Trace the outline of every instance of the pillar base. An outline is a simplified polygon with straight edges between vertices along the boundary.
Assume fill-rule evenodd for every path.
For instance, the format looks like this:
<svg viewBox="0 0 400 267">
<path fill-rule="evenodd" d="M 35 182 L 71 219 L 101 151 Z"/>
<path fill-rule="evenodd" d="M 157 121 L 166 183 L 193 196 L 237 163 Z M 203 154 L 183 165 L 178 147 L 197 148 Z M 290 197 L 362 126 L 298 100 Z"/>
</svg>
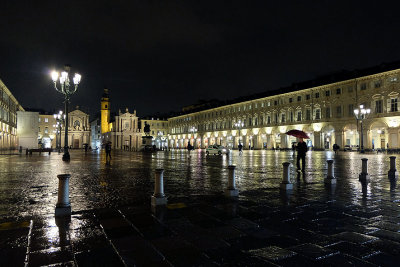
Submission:
<svg viewBox="0 0 400 267">
<path fill-rule="evenodd" d="M 61 216 L 70 216 L 71 214 L 71 206 L 67 206 L 69 207 L 56 207 L 55 210 L 55 215 L 56 217 Z"/>
<path fill-rule="evenodd" d="M 69 152 L 67 152 L 63 154 L 62 160 L 65 161 L 70 161 L 70 156 Z"/>
<path fill-rule="evenodd" d="M 151 205 L 153 206 L 166 205 L 167 203 L 167 198 L 165 196 L 159 197 L 151 196 Z"/>
<path fill-rule="evenodd" d="M 388 177 L 389 179 L 393 179 L 397 180 L 399 175 L 398 176 L 398 172 L 395 170 L 393 171 L 389 170 L 388 173 Z"/>
<path fill-rule="evenodd" d="M 293 188 L 293 184 L 291 183 L 280 183 L 280 189 L 283 190 L 292 190 Z"/>
<path fill-rule="evenodd" d="M 225 192 L 225 196 L 228 197 L 238 197 L 239 193 L 237 189 L 226 189 Z"/>
<path fill-rule="evenodd" d="M 335 177 L 327 177 L 324 179 L 324 183 L 327 184 L 336 184 L 337 181 Z"/>
<path fill-rule="evenodd" d="M 367 173 L 360 173 L 359 176 L 359 181 L 364 182 L 369 182 L 370 180 L 370 175 Z"/>
</svg>

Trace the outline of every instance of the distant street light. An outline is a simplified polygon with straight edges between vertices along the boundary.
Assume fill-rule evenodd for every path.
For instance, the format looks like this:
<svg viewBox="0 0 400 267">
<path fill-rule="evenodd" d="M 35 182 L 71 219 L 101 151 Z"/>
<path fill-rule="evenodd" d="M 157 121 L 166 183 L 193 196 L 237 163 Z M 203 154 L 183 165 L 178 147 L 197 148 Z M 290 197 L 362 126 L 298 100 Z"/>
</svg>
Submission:
<svg viewBox="0 0 400 267">
<path fill-rule="evenodd" d="M 193 125 L 189 130 L 189 132 L 191 132 L 193 136 L 193 147 L 195 147 L 195 140 L 194 133 L 197 132 L 197 127 L 196 129 Z M 190 142 L 190 137 L 189 139 L 189 144 Z"/>
<path fill-rule="evenodd" d="M 59 113 L 53 115 L 56 121 L 56 125 L 53 125 L 53 127 L 56 127 L 56 149 L 61 149 L 61 133 L 62 125 L 64 121 L 65 117 L 65 113 L 64 116 L 62 111 L 59 111 Z"/>
<path fill-rule="evenodd" d="M 360 105 L 359 108 L 358 108 L 354 110 L 354 114 L 356 118 L 357 121 L 360 121 L 361 125 L 360 125 L 361 130 L 360 147 L 360 153 L 364 153 L 363 136 L 363 120 L 367 119 L 371 111 L 368 107 L 368 109 L 365 109 L 363 105 Z"/>
<path fill-rule="evenodd" d="M 240 120 L 234 124 L 235 127 L 239 129 L 239 146 L 241 143 L 241 128 L 244 127 L 244 122 L 243 122 Z"/>
<path fill-rule="evenodd" d="M 75 93 L 81 80 L 81 75 L 76 73 L 73 79 L 74 86 L 71 86 L 70 81 L 69 75 L 70 67 L 66 65 L 60 77 L 59 72 L 53 71 L 51 75 L 56 90 L 61 93 L 65 95 L 65 140 L 64 153 L 62 159 L 64 161 L 70 161 L 70 155 L 68 151 L 68 105 L 71 95 Z M 60 87 L 57 87 L 57 81 L 59 81 Z"/>
</svg>

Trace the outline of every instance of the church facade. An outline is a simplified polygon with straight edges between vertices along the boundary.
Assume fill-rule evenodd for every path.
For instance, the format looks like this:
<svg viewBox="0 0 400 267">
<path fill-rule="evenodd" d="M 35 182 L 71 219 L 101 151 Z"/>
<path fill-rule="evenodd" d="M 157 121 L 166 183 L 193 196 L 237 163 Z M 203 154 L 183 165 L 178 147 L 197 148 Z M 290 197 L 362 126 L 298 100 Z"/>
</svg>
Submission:
<svg viewBox="0 0 400 267">
<path fill-rule="evenodd" d="M 110 103 L 111 105 L 108 89 L 104 89 L 103 95 L 101 99 L 101 121 L 100 123 L 101 127 L 102 143 L 103 145 L 111 141 L 111 147 L 114 149 L 118 149 L 132 151 L 138 151 L 140 148 L 142 140 L 142 134 L 138 126 L 138 118 L 136 114 L 136 109 L 131 114 L 127 107 L 123 113 L 119 110 L 118 115 L 115 115 L 111 122 Z"/>
</svg>

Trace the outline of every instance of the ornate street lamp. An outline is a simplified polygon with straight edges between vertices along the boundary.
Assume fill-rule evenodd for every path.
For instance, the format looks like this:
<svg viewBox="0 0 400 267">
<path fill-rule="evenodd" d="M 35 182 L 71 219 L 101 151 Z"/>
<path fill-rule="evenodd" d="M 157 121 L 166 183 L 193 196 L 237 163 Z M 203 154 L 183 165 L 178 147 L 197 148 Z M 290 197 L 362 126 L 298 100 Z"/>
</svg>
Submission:
<svg viewBox="0 0 400 267">
<path fill-rule="evenodd" d="M 244 127 L 244 122 L 243 122 L 240 120 L 234 124 L 235 127 L 239 129 L 239 146 L 241 143 L 241 128 Z"/>
<path fill-rule="evenodd" d="M 368 109 L 365 109 L 363 105 L 360 105 L 359 108 L 358 108 L 354 110 L 354 114 L 356 118 L 357 122 L 360 121 L 361 130 L 360 147 L 360 153 L 364 153 L 363 136 L 363 120 L 367 119 L 371 111 L 368 107 Z"/>
<path fill-rule="evenodd" d="M 68 105 L 71 95 L 75 93 L 81 80 L 81 75 L 76 73 L 73 79 L 73 86 L 70 82 L 69 74 L 70 68 L 69 66 L 65 66 L 64 72 L 61 72 L 61 77 L 58 72 L 54 71 L 52 73 L 52 78 L 56 90 L 61 93 L 65 95 L 65 140 L 64 153 L 62 157 L 63 161 L 70 161 L 70 155 L 68 151 Z M 57 80 L 59 83 L 59 88 L 57 85 Z"/>
<path fill-rule="evenodd" d="M 196 129 L 193 125 L 189 130 L 189 132 L 191 132 L 193 136 L 193 147 L 195 147 L 195 140 L 194 133 L 197 132 L 197 127 Z M 190 144 L 190 140 L 189 138 L 189 142 Z"/>
<path fill-rule="evenodd" d="M 53 125 L 53 127 L 56 127 L 56 148 L 60 150 L 61 148 L 61 133 L 62 125 L 65 119 L 65 113 L 64 116 L 62 111 L 59 111 L 59 113 L 53 115 L 56 121 L 56 125 Z"/>
</svg>

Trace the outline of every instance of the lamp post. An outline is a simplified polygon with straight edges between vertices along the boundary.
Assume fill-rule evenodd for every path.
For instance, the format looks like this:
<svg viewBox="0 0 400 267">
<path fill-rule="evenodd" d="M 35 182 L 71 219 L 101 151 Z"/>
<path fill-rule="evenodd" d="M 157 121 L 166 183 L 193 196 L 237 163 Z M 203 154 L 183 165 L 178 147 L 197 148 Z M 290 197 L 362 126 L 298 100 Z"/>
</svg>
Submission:
<svg viewBox="0 0 400 267">
<path fill-rule="evenodd" d="M 53 125 L 53 127 L 56 127 L 56 148 L 59 149 L 61 148 L 61 133 L 62 125 L 64 121 L 65 117 L 65 113 L 64 116 L 62 111 L 59 111 L 59 113 L 53 115 L 56 121 L 56 125 Z M 60 137 L 57 137 L 58 136 Z"/>
<path fill-rule="evenodd" d="M 354 114 L 358 123 L 359 120 L 361 124 L 361 128 L 360 149 L 360 153 L 364 153 L 363 136 L 363 120 L 367 119 L 371 111 L 368 107 L 368 109 L 365 109 L 363 105 L 360 105 L 359 108 L 358 108 L 354 110 Z"/>
<path fill-rule="evenodd" d="M 162 137 L 163 135 L 162 131 L 158 131 L 157 136 L 158 134 L 159 149 L 162 150 Z"/>
<path fill-rule="evenodd" d="M 195 147 L 195 140 L 194 133 L 197 132 L 197 127 L 196 129 L 193 125 L 189 130 L 189 133 L 190 131 L 193 135 L 193 147 Z M 190 144 L 190 140 L 189 138 L 189 142 Z"/>
<path fill-rule="evenodd" d="M 240 142 L 241 136 L 241 128 L 244 127 L 244 122 L 243 122 L 240 120 L 234 124 L 235 127 L 239 129 L 239 145 L 241 144 L 241 140 Z"/>
<path fill-rule="evenodd" d="M 52 79 L 54 83 L 54 86 L 57 91 L 64 94 L 65 100 L 65 140 L 64 153 L 62 159 L 64 161 L 70 161 L 70 155 L 68 149 L 68 105 L 71 95 L 75 93 L 81 80 L 81 75 L 76 73 L 73 79 L 73 86 L 71 86 L 70 81 L 69 75 L 70 67 L 66 65 L 63 72 L 61 72 L 61 77 L 58 72 L 54 71 L 52 73 Z M 57 80 L 59 83 L 59 88 L 57 85 Z"/>
</svg>

